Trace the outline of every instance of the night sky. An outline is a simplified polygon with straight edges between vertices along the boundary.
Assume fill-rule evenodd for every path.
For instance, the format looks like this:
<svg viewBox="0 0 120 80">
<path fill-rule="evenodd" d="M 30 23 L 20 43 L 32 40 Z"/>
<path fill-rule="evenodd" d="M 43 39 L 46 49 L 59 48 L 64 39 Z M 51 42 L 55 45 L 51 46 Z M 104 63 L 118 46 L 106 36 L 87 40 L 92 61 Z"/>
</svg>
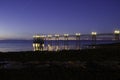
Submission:
<svg viewBox="0 0 120 80">
<path fill-rule="evenodd" d="M 66 33 L 73 34 L 77 32 L 79 32 L 82 34 L 87 33 L 91 33 L 91 31 L 96 31 L 99 33 L 112 32 L 116 29 L 120 29 L 120 0 L 0 0 L 0 38 L 3 39 L 20 39 L 24 38 L 26 39 L 33 38 L 31 37 L 35 34 L 52 34 L 57 33 L 61 34 Z"/>
</svg>

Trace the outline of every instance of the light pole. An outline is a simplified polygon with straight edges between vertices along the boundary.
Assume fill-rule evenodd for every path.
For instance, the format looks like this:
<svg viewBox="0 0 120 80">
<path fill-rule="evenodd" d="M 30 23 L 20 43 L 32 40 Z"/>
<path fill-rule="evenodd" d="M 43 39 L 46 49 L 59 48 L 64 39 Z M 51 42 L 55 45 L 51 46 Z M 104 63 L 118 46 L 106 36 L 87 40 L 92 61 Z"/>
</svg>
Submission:
<svg viewBox="0 0 120 80">
<path fill-rule="evenodd" d="M 41 35 L 40 38 L 41 38 L 40 41 L 41 42 L 45 41 L 43 42 L 45 43 L 41 44 L 41 47 L 40 47 L 42 51 L 47 48 L 44 48 L 47 46 L 45 45 L 46 39 L 46 35 Z"/>
<path fill-rule="evenodd" d="M 57 42 L 56 49 L 57 51 L 59 48 L 59 37 L 60 35 L 59 34 L 55 34 L 55 38 Z"/>
<path fill-rule="evenodd" d="M 64 49 L 68 49 L 68 40 L 69 34 L 64 34 Z"/>
<path fill-rule="evenodd" d="M 79 33 L 74 34 L 76 35 L 76 49 L 80 49 L 80 35 L 82 34 Z"/>
<path fill-rule="evenodd" d="M 52 47 L 52 42 L 51 38 L 52 40 L 52 35 L 48 35 L 48 39 L 50 43 L 49 43 Z"/>
<path fill-rule="evenodd" d="M 48 35 L 48 52 L 52 46 L 52 35 Z"/>
<path fill-rule="evenodd" d="M 97 32 L 91 32 L 92 38 L 92 43 L 93 49 L 95 46 L 93 45 L 96 45 L 96 40 Z"/>
<path fill-rule="evenodd" d="M 119 30 L 115 30 L 114 32 L 115 38 L 115 40 L 119 40 L 120 31 Z"/>
</svg>

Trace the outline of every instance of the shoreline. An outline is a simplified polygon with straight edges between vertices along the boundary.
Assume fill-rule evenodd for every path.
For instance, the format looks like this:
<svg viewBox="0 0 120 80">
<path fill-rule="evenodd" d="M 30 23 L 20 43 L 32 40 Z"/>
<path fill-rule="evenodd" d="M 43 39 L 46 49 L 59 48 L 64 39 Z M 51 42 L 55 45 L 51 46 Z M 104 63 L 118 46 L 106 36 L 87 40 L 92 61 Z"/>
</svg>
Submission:
<svg viewBox="0 0 120 80">
<path fill-rule="evenodd" d="M 0 79 L 4 79 L 21 80 L 27 80 L 25 79 L 33 80 L 37 79 L 42 80 L 81 80 L 119 80 L 120 78 L 120 46 L 114 47 L 116 46 L 111 46 L 113 47 L 104 47 L 92 49 L 77 50 L 73 50 L 51 51 L 40 51 L 36 52 L 32 51 L 16 52 L 0 52 L 0 75 Z M 2 60 L 3 62 L 3 63 L 1 62 Z"/>
<path fill-rule="evenodd" d="M 120 57 L 120 48 L 119 50 L 120 46 L 115 46 L 117 47 L 111 46 L 105 46 L 103 47 L 99 47 L 90 49 L 74 50 L 68 50 L 52 51 L 28 51 L 12 52 L 0 52 L 0 61 L 3 60 L 3 61 L 5 60 L 20 61 L 30 61 L 28 60 L 32 61 L 32 60 L 34 61 L 35 60 L 45 61 L 54 60 L 52 61 L 56 60 L 60 61 L 69 60 L 84 60 L 82 61 L 87 60 L 101 60 L 101 61 L 105 59 L 108 60 L 120 60 L 120 58 L 117 57 Z M 89 58 L 86 58 L 87 57 Z"/>
</svg>

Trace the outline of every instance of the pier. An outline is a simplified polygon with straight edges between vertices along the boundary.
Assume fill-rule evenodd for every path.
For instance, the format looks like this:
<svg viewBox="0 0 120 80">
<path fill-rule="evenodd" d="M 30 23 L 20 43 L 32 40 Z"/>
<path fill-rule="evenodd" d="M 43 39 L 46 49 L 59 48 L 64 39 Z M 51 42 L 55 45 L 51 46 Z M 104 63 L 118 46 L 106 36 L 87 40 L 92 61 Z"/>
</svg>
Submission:
<svg viewBox="0 0 120 80">
<path fill-rule="evenodd" d="M 33 45 L 34 51 L 42 51 L 46 50 L 49 51 L 53 51 L 66 50 L 75 49 L 79 50 L 83 48 L 87 48 L 90 46 L 86 45 L 82 45 L 84 47 L 81 47 L 81 43 L 83 41 L 89 41 L 90 44 L 88 45 L 96 45 L 98 41 L 105 41 L 110 40 L 114 42 L 119 42 L 120 38 L 120 31 L 118 30 L 113 31 L 115 32 L 109 33 L 102 33 L 92 32 L 89 34 L 83 34 L 79 33 L 71 34 L 51 34 L 45 35 L 47 34 L 41 35 L 34 35 L 33 38 Z M 92 46 L 92 48 L 95 48 L 95 46 Z"/>
</svg>

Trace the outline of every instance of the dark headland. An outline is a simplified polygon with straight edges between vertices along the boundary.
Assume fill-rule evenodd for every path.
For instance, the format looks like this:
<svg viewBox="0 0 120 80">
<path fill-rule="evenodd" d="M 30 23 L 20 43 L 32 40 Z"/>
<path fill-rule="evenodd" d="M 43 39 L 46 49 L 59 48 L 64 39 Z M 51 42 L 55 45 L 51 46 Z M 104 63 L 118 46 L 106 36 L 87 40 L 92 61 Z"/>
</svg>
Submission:
<svg viewBox="0 0 120 80">
<path fill-rule="evenodd" d="M 36 52 L 32 51 L 20 52 L 1 52 L 0 55 L 0 80 L 120 80 L 120 43 L 114 43 L 116 44 L 102 45 L 98 45 L 94 47 L 97 47 L 93 49 L 75 50 L 71 50 L 53 51 L 42 51 Z"/>
</svg>

